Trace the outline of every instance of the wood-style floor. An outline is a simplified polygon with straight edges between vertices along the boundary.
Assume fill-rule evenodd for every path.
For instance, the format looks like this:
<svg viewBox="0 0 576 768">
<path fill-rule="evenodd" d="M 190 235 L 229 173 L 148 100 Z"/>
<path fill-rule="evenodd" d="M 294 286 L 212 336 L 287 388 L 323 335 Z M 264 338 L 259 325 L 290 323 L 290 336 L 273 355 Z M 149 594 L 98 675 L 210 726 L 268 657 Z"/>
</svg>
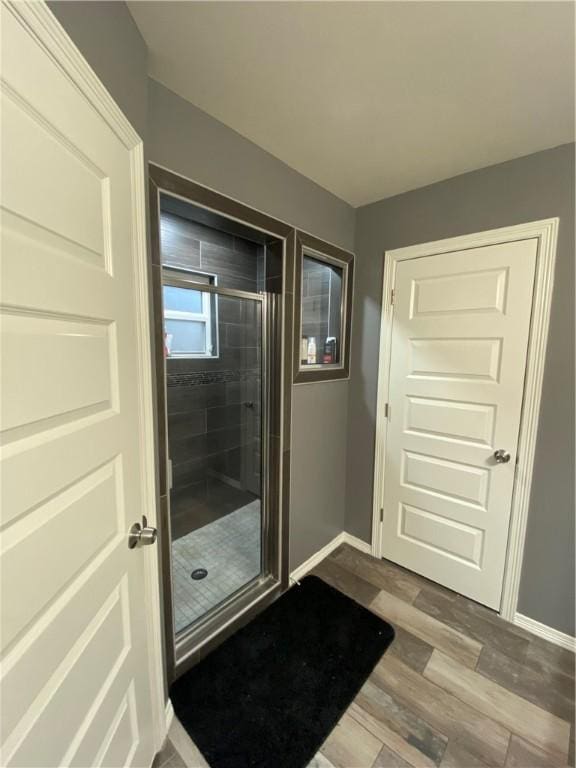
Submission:
<svg viewBox="0 0 576 768">
<path fill-rule="evenodd" d="M 312 572 L 394 625 L 397 637 L 313 761 L 312 768 L 472 768 L 501 765 L 507 768 L 540 768 L 574 766 L 574 655 L 500 619 L 495 613 L 459 595 L 388 562 L 379 561 L 348 546 L 339 547 Z M 178 722 L 173 723 L 165 749 L 156 757 L 155 768 L 189 768 L 207 765 Z"/>
</svg>

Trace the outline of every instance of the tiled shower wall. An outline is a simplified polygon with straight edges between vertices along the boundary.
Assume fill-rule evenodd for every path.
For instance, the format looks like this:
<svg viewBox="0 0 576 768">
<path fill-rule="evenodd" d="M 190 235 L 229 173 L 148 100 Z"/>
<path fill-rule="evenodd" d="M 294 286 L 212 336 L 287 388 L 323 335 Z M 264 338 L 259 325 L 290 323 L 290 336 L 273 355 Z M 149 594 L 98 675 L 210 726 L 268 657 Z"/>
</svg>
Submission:
<svg viewBox="0 0 576 768">
<path fill-rule="evenodd" d="M 323 344 L 329 335 L 336 336 L 340 345 L 340 320 L 341 280 L 333 272 L 332 268 L 318 261 L 311 259 L 304 259 L 302 274 L 302 332 L 303 336 L 315 338 L 317 347 L 317 363 L 322 362 L 323 350 Z"/>
<path fill-rule="evenodd" d="M 196 499 L 208 492 L 211 479 L 217 478 L 231 485 L 259 495 L 260 439 L 260 335 L 259 308 L 255 302 L 220 296 L 218 302 L 219 357 L 204 359 L 167 359 L 167 400 L 169 451 L 172 462 L 173 487 L 176 492 L 185 489 L 193 491 Z M 264 254 L 263 246 L 163 211 L 161 215 L 161 246 L 163 263 L 217 275 L 217 286 L 257 292 L 262 282 Z"/>
</svg>

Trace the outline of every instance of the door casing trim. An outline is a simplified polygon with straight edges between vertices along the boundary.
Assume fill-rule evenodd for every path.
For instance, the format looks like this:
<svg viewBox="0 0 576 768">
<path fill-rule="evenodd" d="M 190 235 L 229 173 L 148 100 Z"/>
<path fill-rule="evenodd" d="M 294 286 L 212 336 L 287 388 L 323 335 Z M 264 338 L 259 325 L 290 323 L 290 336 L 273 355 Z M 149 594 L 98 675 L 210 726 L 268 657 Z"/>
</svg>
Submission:
<svg viewBox="0 0 576 768">
<path fill-rule="evenodd" d="M 387 418 L 386 409 L 389 393 L 390 361 L 393 320 L 393 308 L 391 297 L 395 282 L 396 266 L 400 261 L 527 239 L 538 239 L 538 244 L 523 401 L 520 423 L 517 464 L 514 481 L 507 552 L 499 614 L 511 623 L 516 615 L 522 566 L 541 399 L 553 288 L 559 219 L 558 217 L 385 251 L 380 332 L 374 472 L 374 485 L 371 546 L 374 557 L 382 558 L 382 532 L 381 513 L 384 495 Z"/>
<path fill-rule="evenodd" d="M 148 293 L 144 154 L 143 141 L 45 2 L 2 3 L 2 10 L 11 12 L 48 53 L 54 63 L 77 88 L 130 152 L 131 189 L 132 193 L 131 210 L 134 235 L 132 253 L 134 273 L 138 366 L 139 370 L 137 395 L 138 403 L 140 442 L 144 446 L 140 468 L 143 483 L 142 512 L 153 524 L 156 520 L 156 498 L 153 396 Z M 153 740 L 155 751 L 159 751 L 166 735 L 165 686 L 163 665 L 161 608 L 160 610 L 158 547 L 152 547 L 141 553 L 144 558 L 144 579 L 142 599 L 147 606 L 146 620 L 149 672 L 152 698 Z"/>
</svg>

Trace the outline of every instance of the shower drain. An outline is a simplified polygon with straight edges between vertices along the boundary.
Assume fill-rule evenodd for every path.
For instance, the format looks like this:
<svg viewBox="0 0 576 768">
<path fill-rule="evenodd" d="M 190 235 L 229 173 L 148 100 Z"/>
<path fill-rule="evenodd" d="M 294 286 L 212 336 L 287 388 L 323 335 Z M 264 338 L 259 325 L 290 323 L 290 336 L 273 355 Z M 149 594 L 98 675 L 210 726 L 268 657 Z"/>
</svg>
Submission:
<svg viewBox="0 0 576 768">
<path fill-rule="evenodd" d="M 194 580 L 201 580 L 205 578 L 208 574 L 208 571 L 204 568 L 198 568 L 194 570 L 193 570 L 191 574 L 191 578 Z"/>
</svg>

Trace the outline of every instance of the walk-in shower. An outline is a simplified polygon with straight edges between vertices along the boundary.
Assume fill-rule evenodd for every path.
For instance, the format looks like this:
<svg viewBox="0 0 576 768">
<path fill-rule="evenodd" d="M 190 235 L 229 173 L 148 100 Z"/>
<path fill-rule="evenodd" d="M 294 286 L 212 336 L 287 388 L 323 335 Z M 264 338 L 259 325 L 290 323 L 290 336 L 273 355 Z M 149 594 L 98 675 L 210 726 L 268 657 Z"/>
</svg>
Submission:
<svg viewBox="0 0 576 768">
<path fill-rule="evenodd" d="M 186 191 L 194 190 L 193 199 L 172 188 L 184 181 L 152 166 L 153 281 L 155 292 L 156 356 L 161 487 L 164 591 L 170 662 L 177 672 L 185 660 L 193 660 L 205 645 L 286 581 L 285 540 L 281 511 L 286 472 L 282 473 L 283 422 L 282 401 L 282 325 L 286 242 L 282 237 L 203 205 L 202 188 L 187 182 Z"/>
<path fill-rule="evenodd" d="M 261 573 L 262 458 L 262 412 L 266 410 L 262 320 L 265 297 L 258 289 L 258 272 L 264 256 L 263 246 L 173 214 L 170 209 L 175 207 L 169 197 L 161 206 L 161 236 L 164 336 L 166 375 L 174 620 L 176 633 L 183 631 Z"/>
</svg>

